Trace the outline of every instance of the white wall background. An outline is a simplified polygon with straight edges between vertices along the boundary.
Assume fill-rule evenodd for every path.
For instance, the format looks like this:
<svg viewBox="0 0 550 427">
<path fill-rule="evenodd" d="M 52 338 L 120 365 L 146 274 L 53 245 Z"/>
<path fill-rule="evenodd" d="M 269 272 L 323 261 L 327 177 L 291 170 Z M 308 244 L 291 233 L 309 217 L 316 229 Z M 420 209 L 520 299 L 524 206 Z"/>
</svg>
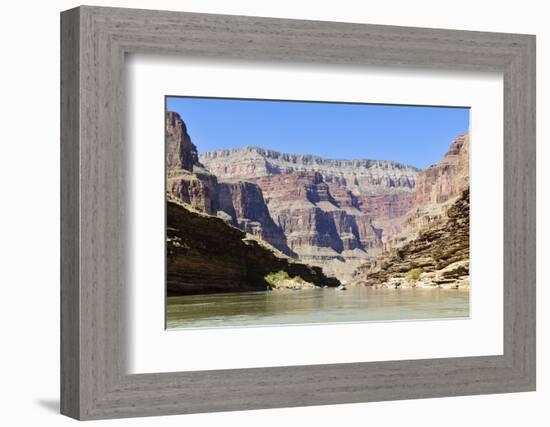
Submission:
<svg viewBox="0 0 550 427">
<path fill-rule="evenodd" d="M 0 118 L 0 184 L 2 204 L 0 210 L 0 295 L 1 336 L 0 423 L 10 426 L 26 425 L 63 426 L 74 422 L 58 414 L 59 301 L 59 11 L 76 6 L 79 2 L 58 0 L 49 2 L 28 1 L 3 3 L 1 24 L 3 60 L 0 69 Z M 254 0 L 120 1 L 94 1 L 98 5 L 325 20 L 537 34 L 538 76 L 538 248 L 538 392 L 526 393 L 270 410 L 108 421 L 109 425 L 132 426 L 164 425 L 211 426 L 303 425 L 330 426 L 341 424 L 349 426 L 379 425 L 436 426 L 464 426 L 482 423 L 501 426 L 547 426 L 550 421 L 550 373 L 547 362 L 550 340 L 548 333 L 550 294 L 544 287 L 550 276 L 544 269 L 545 261 L 550 261 L 546 239 L 550 237 L 544 217 L 550 215 L 547 184 L 550 179 L 550 171 L 542 166 L 550 161 L 548 145 L 542 144 L 549 139 L 549 125 L 543 121 L 550 115 L 548 80 L 550 73 L 550 29 L 544 2 L 535 0 L 511 1 L 471 1 L 449 2 L 424 0 L 406 1 L 363 2 L 348 0 L 334 2 L 283 0 L 264 2 Z"/>
</svg>

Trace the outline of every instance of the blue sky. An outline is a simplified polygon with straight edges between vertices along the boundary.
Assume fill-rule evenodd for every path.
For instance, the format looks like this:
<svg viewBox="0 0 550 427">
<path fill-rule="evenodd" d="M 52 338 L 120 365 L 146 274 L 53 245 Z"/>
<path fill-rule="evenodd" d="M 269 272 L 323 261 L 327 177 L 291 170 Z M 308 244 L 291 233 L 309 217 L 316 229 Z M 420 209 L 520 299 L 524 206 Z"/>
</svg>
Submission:
<svg viewBox="0 0 550 427">
<path fill-rule="evenodd" d="M 370 159 L 393 160 L 425 169 L 442 158 L 454 138 L 469 129 L 469 108 L 461 108 L 303 102 L 175 97 L 166 97 L 167 110 L 178 112 L 186 124 L 190 135 L 199 152 L 247 146 L 257 146 L 284 152 L 300 154 L 312 154 L 335 159 Z"/>
</svg>

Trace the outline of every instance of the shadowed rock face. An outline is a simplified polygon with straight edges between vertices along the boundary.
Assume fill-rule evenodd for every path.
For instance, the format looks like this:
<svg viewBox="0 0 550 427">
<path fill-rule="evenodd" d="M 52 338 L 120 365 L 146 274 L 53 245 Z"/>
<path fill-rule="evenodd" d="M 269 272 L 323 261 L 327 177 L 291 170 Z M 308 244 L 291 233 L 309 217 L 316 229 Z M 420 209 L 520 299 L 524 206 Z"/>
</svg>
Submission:
<svg viewBox="0 0 550 427">
<path fill-rule="evenodd" d="M 321 268 L 309 266 L 275 254 L 271 249 L 248 237 L 246 233 L 229 225 L 220 218 L 192 211 L 176 200 L 169 200 L 167 202 L 167 289 L 170 294 L 186 294 L 220 292 L 230 292 L 267 290 L 268 284 L 265 278 L 267 274 L 284 271 L 291 277 L 300 277 L 305 281 L 318 286 L 336 287 L 340 285 L 339 281 L 324 275 Z"/>
<path fill-rule="evenodd" d="M 220 181 L 217 187 L 217 215 L 223 218 L 229 223 L 248 233 L 258 237 L 264 240 L 287 255 L 292 256 L 296 256 L 287 243 L 287 239 L 283 231 L 272 219 L 266 204 L 260 187 L 251 182 L 243 181 L 230 182 Z"/>
</svg>

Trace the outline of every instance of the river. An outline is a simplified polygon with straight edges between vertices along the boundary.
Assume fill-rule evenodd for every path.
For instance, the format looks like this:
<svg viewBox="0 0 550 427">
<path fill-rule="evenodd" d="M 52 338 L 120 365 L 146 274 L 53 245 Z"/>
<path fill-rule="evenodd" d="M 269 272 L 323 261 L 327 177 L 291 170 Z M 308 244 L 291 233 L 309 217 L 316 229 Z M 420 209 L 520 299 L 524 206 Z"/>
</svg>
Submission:
<svg viewBox="0 0 550 427">
<path fill-rule="evenodd" d="M 423 289 L 419 288 L 405 289 L 376 289 L 360 286 L 350 286 L 345 292 L 331 288 L 291 291 L 252 292 L 167 297 L 167 328 L 204 328 L 326 323 L 454 318 L 469 317 L 469 291 L 450 289 Z"/>
</svg>

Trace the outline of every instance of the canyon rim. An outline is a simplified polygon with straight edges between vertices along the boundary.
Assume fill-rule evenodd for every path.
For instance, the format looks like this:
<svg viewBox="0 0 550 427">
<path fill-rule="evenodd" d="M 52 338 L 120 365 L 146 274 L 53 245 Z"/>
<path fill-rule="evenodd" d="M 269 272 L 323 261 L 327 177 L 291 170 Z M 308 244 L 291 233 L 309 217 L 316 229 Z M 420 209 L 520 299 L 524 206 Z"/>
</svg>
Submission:
<svg viewBox="0 0 550 427">
<path fill-rule="evenodd" d="M 468 317 L 470 285 L 469 264 L 469 160 L 470 144 L 468 108 L 436 107 L 177 97 L 166 97 L 165 128 L 166 166 L 166 254 L 167 328 L 219 327 L 385 320 L 405 320 Z"/>
</svg>

